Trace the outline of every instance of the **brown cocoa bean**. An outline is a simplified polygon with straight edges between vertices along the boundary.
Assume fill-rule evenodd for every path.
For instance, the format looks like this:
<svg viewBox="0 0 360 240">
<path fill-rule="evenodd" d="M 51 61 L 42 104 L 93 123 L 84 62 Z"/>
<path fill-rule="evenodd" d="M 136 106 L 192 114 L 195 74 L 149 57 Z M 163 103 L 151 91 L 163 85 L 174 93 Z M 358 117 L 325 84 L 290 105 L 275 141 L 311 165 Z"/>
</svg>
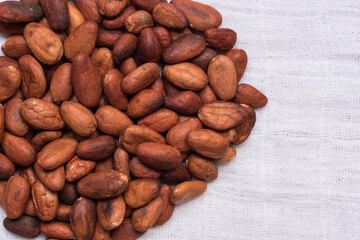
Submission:
<svg viewBox="0 0 360 240">
<path fill-rule="evenodd" d="M 46 27 L 38 23 L 33 22 L 26 25 L 24 29 L 24 36 L 29 48 L 34 55 L 41 63 L 49 65 L 53 65 L 59 62 L 64 53 L 63 45 L 60 39 L 53 31 Z"/>
<path fill-rule="evenodd" d="M 237 138 L 237 133 L 235 129 L 233 128 L 234 129 L 230 129 L 224 132 L 221 132 L 222 135 L 226 137 L 229 141 L 229 143 L 234 144 Z"/>
<path fill-rule="evenodd" d="M 161 196 L 158 196 L 153 200 L 149 203 L 143 207 L 135 210 L 132 215 L 132 223 L 135 230 L 141 232 L 145 232 L 145 231 L 153 226 L 161 214 L 164 207 L 164 202 Z"/>
<path fill-rule="evenodd" d="M 63 203 L 70 205 L 72 205 L 76 200 L 78 196 L 78 194 L 76 190 L 76 187 L 74 183 L 65 182 L 64 188 L 59 191 L 59 197 Z"/>
<path fill-rule="evenodd" d="M 1 48 L 4 55 L 9 57 L 11 58 L 18 59 L 25 55 L 31 55 L 32 53 L 29 48 L 23 35 L 17 35 L 9 38 L 8 38 L 2 46 Z"/>
<path fill-rule="evenodd" d="M 162 48 L 160 43 L 155 33 L 152 28 L 145 28 L 140 34 L 137 45 L 137 55 L 139 58 L 143 63 L 152 62 L 156 63 L 160 60 L 162 51 Z"/>
<path fill-rule="evenodd" d="M 139 179 L 130 182 L 128 187 L 126 191 L 124 193 L 124 199 L 127 205 L 132 208 L 137 208 L 145 206 L 147 204 L 159 194 L 160 186 L 159 182 L 157 180 L 149 179 Z"/>
<path fill-rule="evenodd" d="M 90 56 L 94 49 L 99 30 L 96 22 L 92 21 L 86 21 L 69 34 L 64 43 L 64 54 L 66 58 L 70 61 L 74 61 L 75 57 L 79 54 L 84 54 Z"/>
<path fill-rule="evenodd" d="M 208 181 L 212 181 L 216 179 L 218 175 L 218 170 L 216 164 L 210 159 L 205 158 L 200 156 L 196 154 L 191 154 L 187 159 L 186 163 L 189 170 L 192 175 L 201 180 L 208 182 Z"/>
<path fill-rule="evenodd" d="M 97 3 L 100 14 L 106 17 L 111 18 L 118 16 L 125 8 L 128 5 L 129 1 L 130 0 L 124 0 L 120 1 L 116 0 L 98 0 Z"/>
<path fill-rule="evenodd" d="M 182 62 L 196 57 L 202 53 L 205 49 L 206 47 L 206 43 L 203 37 L 193 34 L 187 34 L 180 37 L 175 40 L 163 51 L 163 56 L 162 54 L 163 59 L 166 63 L 173 64 Z"/>
<path fill-rule="evenodd" d="M 217 100 L 217 98 L 215 94 L 209 85 L 206 86 L 206 87 L 201 90 L 198 94 L 202 102 L 206 104 L 207 103 L 209 103 Z"/>
<path fill-rule="evenodd" d="M 130 126 L 125 128 L 122 132 L 120 136 L 120 139 L 121 145 L 124 149 L 125 150 L 131 154 L 136 154 L 136 150 L 138 145 L 145 142 L 152 142 L 165 143 L 165 138 L 161 135 L 155 131 L 147 127 L 143 126 L 136 125 L 132 125 Z"/>
<path fill-rule="evenodd" d="M 247 66 L 247 62 L 248 60 L 247 55 L 245 51 L 241 49 L 233 49 L 224 54 L 232 60 L 235 66 L 236 71 L 237 75 L 237 81 L 240 82 L 240 81 L 243 76 Z"/>
<path fill-rule="evenodd" d="M 192 34 L 192 31 L 188 28 L 184 28 L 184 29 L 180 31 L 178 30 L 170 30 L 170 33 L 171 41 L 174 41 L 180 37 L 187 34 Z"/>
<path fill-rule="evenodd" d="M 116 29 L 120 29 L 124 27 L 125 25 L 126 20 L 129 16 L 135 12 L 136 12 L 136 8 L 134 6 L 130 5 L 128 5 L 117 17 L 109 19 L 104 19 L 103 22 L 103 26 L 107 29 L 111 29 L 109 30 Z"/>
<path fill-rule="evenodd" d="M 165 65 L 163 69 L 163 76 L 171 83 L 177 87 L 185 90 L 198 91 L 204 88 L 208 84 L 208 79 L 206 73 L 199 67 L 192 63 L 184 62 L 185 63 L 180 63 L 173 65 Z"/>
<path fill-rule="evenodd" d="M 160 133 L 166 132 L 176 124 L 178 119 L 178 115 L 174 112 L 170 110 L 163 108 L 161 108 L 153 113 L 141 119 L 136 124 L 146 126 Z"/>
<path fill-rule="evenodd" d="M 27 133 L 29 128 L 28 124 L 25 123 L 20 114 L 20 106 L 23 100 L 19 99 L 13 99 L 9 101 L 8 101 L 5 107 L 4 112 L 5 122 L 5 126 L 6 130 L 17 136 L 23 136 Z"/>
<path fill-rule="evenodd" d="M 144 89 L 154 82 L 156 80 L 160 73 L 160 69 L 158 65 L 154 63 L 147 63 L 142 65 L 132 72 L 130 73 L 123 79 L 122 84 L 122 88 L 125 93 L 129 94 L 133 94 L 140 91 Z"/>
<path fill-rule="evenodd" d="M 158 4 L 166 2 L 166 0 L 133 0 L 133 2 L 138 10 L 139 9 L 145 10 L 151 13 Z"/>
<path fill-rule="evenodd" d="M 268 100 L 266 96 L 257 89 L 254 87 L 248 84 L 239 84 L 236 89 L 236 94 L 234 100 L 234 101 L 240 104 L 245 104 L 250 106 L 254 108 L 259 108 L 263 107 L 267 104 Z"/>
<path fill-rule="evenodd" d="M 30 186 L 26 180 L 23 177 L 16 175 L 10 178 L 7 182 L 4 192 L 3 199 L 3 206 L 6 214 L 8 218 L 14 219 L 18 218 L 23 214 L 27 204 L 30 194 Z"/>
<path fill-rule="evenodd" d="M 166 136 L 166 140 L 168 144 L 173 146 L 182 152 L 190 150 L 190 148 L 186 140 L 186 138 L 190 131 L 203 128 L 202 127 L 202 122 L 197 118 L 191 118 L 187 120 L 174 126 L 174 127 L 169 130 Z"/>
<path fill-rule="evenodd" d="M 237 35 L 236 32 L 231 29 L 227 28 L 210 28 L 212 29 L 207 29 L 204 33 L 204 37 L 206 41 L 209 45 L 215 49 L 222 51 L 227 51 L 233 48 L 235 44 L 237 39 Z"/>
<path fill-rule="evenodd" d="M 77 7 L 74 6 L 71 2 L 67 2 L 68 6 L 69 18 L 69 22 L 67 30 L 67 33 L 68 35 L 84 22 L 85 22 L 85 18 L 84 17 Z"/>
<path fill-rule="evenodd" d="M 97 4 L 97 0 L 74 0 L 74 2 L 76 6 L 80 11 L 86 20 L 93 20 L 99 23 L 102 21 L 102 17 L 99 12 L 98 9 Z"/>
<path fill-rule="evenodd" d="M 61 137 L 62 133 L 61 131 L 44 131 L 40 132 L 33 137 L 30 143 L 34 148 L 36 151 L 37 152 L 38 152 L 47 144 Z"/>
<path fill-rule="evenodd" d="M 215 162 L 220 163 L 227 163 L 234 159 L 236 156 L 236 151 L 234 147 L 230 146 L 227 151 L 225 155 L 222 158 L 214 159 Z"/>
<path fill-rule="evenodd" d="M 56 221 L 53 221 L 49 222 L 41 222 L 40 225 L 40 229 L 43 234 L 48 237 L 56 238 L 61 239 L 74 239 L 75 237 L 73 232 L 69 223 L 62 222 Z"/>
<path fill-rule="evenodd" d="M 29 166 L 35 162 L 36 158 L 36 153 L 34 149 L 26 139 L 21 137 L 18 137 L 7 132 L 4 132 L 4 136 L 1 145 L 7 157 L 14 163 L 20 166 Z"/>
<path fill-rule="evenodd" d="M 73 132 L 79 135 L 84 137 L 88 137 L 92 135 L 96 131 L 97 127 L 97 122 L 95 117 L 91 111 L 82 105 L 78 103 L 75 103 L 70 101 L 66 101 L 61 104 L 60 111 L 62 118 L 66 124 L 70 127 Z"/>
<path fill-rule="evenodd" d="M 33 201 L 32 198 L 29 198 L 28 202 L 27 203 L 26 207 L 24 211 L 24 215 L 25 214 L 29 216 L 37 217 L 35 206 Z"/>
<path fill-rule="evenodd" d="M 66 1 L 62 0 L 54 0 L 50 1 L 44 0 L 40 0 L 40 3 L 46 17 L 49 23 L 52 28 L 53 29 L 58 32 L 66 30 L 69 24 L 69 15 L 68 4 Z"/>
<path fill-rule="evenodd" d="M 193 150 L 201 155 L 205 157 L 212 158 L 219 158 L 223 157 L 226 153 L 229 146 L 229 140 L 219 133 L 208 129 L 198 129 L 190 132 L 187 137 L 187 142 L 191 148 Z"/>
<path fill-rule="evenodd" d="M 181 92 L 181 90 L 180 89 L 176 87 L 168 81 L 165 79 L 163 80 L 164 86 L 165 96 L 168 97 L 173 97 L 177 95 L 177 94 Z"/>
<path fill-rule="evenodd" d="M 19 175 L 26 179 L 30 186 L 31 186 L 36 182 L 37 178 L 37 177 L 34 171 L 32 166 L 28 166 L 30 167 L 23 168 L 19 170 Z"/>
<path fill-rule="evenodd" d="M 160 143 L 147 142 L 141 144 L 138 146 L 136 154 L 139 158 L 145 165 L 149 166 L 158 170 L 170 170 L 175 168 L 181 163 L 182 159 L 181 153 L 175 148 L 171 146 Z"/>
<path fill-rule="evenodd" d="M 120 225 L 120 226 L 115 229 L 111 231 L 111 238 L 114 240 L 134 240 L 139 238 L 145 233 L 143 232 L 138 232 L 133 226 L 131 218 L 125 218 L 121 224 Z"/>
<path fill-rule="evenodd" d="M 25 55 L 20 58 L 19 61 L 20 70 L 22 75 L 22 86 L 21 86 L 23 94 L 24 94 L 25 98 L 39 98 L 43 96 L 46 90 L 46 85 L 47 85 L 44 72 L 43 69 L 38 61 L 33 57 L 29 55 Z"/>
<path fill-rule="evenodd" d="M 7 57 L 1 56 L 0 59 L 0 83 L 1 81 L 0 88 L 0 102 L 2 102 L 6 100 L 12 96 L 18 91 L 19 87 L 22 82 L 22 75 L 18 65 L 17 62 Z"/>
<path fill-rule="evenodd" d="M 90 57 L 84 54 L 79 54 L 74 58 L 72 72 L 71 76 L 74 93 L 77 98 L 81 104 L 88 108 L 91 108 L 97 106 L 100 100 L 102 93 L 101 73 L 98 70 L 95 64 Z"/>
<path fill-rule="evenodd" d="M 16 219 L 5 218 L 3 222 L 3 224 L 6 230 L 12 233 L 21 237 L 28 238 L 33 238 L 37 237 L 40 233 L 40 222 L 38 218 L 30 217 L 31 216 L 22 215 L 20 218 Z"/>
<path fill-rule="evenodd" d="M 108 106 L 103 106 L 98 109 L 95 114 L 95 117 L 98 123 L 98 128 L 103 132 L 110 135 L 115 136 L 119 136 L 122 130 L 126 128 L 128 126 L 132 125 L 133 123 L 129 118 L 129 117 L 119 110 L 111 106 L 107 105 Z"/>
<path fill-rule="evenodd" d="M 137 178 L 144 179 L 148 178 L 149 179 L 156 179 L 160 177 L 161 176 L 161 172 L 157 170 L 150 168 L 143 164 L 138 158 L 139 157 L 135 157 L 131 159 L 129 166 L 131 172 L 133 176 Z"/>
<path fill-rule="evenodd" d="M 233 128 L 237 126 L 246 120 L 247 116 L 247 111 L 244 107 L 239 104 L 227 101 L 214 101 L 212 102 L 203 104 L 199 109 L 198 114 L 199 118 L 205 126 L 211 129 L 218 131 L 224 131 Z"/>
<path fill-rule="evenodd" d="M 175 207 L 175 205 L 170 202 L 169 198 L 172 191 L 172 188 L 169 186 L 165 184 L 161 187 L 159 195 L 163 198 L 164 203 L 164 207 L 159 217 L 154 225 L 155 226 L 157 226 L 165 224 L 171 217 Z"/>
<path fill-rule="evenodd" d="M 73 182 L 78 180 L 87 175 L 95 168 L 96 162 L 92 161 L 86 160 L 81 159 L 76 156 L 74 156 L 66 165 L 66 175 L 65 177 L 68 182 Z"/>
<path fill-rule="evenodd" d="M 169 31 L 165 28 L 161 26 L 157 26 L 153 28 L 153 30 L 159 41 L 163 49 L 166 49 L 172 42 L 171 36 Z"/>
<path fill-rule="evenodd" d="M 231 100 L 235 95 L 236 91 L 237 81 L 236 70 L 234 64 L 231 59 L 224 55 L 220 55 L 214 58 L 213 58 L 209 65 L 208 70 L 208 76 L 210 85 L 212 89 L 218 98 L 222 100 Z"/>
<path fill-rule="evenodd" d="M 63 137 L 47 144 L 38 154 L 37 159 L 37 161 L 42 168 L 46 170 L 53 170 L 64 164 L 70 160 L 75 154 L 75 151 L 77 147 L 78 143 L 75 139 L 67 137 Z"/>
<path fill-rule="evenodd" d="M 117 70 L 113 68 L 108 71 L 104 76 L 102 80 L 102 83 L 105 95 L 109 102 L 113 106 L 121 111 L 125 111 L 127 107 L 128 101 L 128 99 L 122 88 L 123 75 Z"/>
<path fill-rule="evenodd" d="M 206 190 L 207 186 L 206 182 L 198 180 L 191 180 L 193 181 L 189 181 L 181 183 L 175 186 L 170 196 L 170 202 L 176 205 L 189 201 L 203 194 Z"/>
<path fill-rule="evenodd" d="M 192 180 L 189 172 L 187 168 L 180 164 L 178 167 L 172 170 L 166 171 L 164 171 L 161 177 L 161 180 L 170 184 L 177 184 L 183 182 Z"/>
<path fill-rule="evenodd" d="M 209 64 L 213 58 L 217 56 L 217 52 L 214 50 L 208 47 L 206 47 L 204 51 L 198 56 L 197 57 L 190 60 L 190 62 L 198 66 L 204 70 L 206 72 L 207 72 Z"/>
<path fill-rule="evenodd" d="M 131 57 L 123 61 L 120 65 L 119 69 L 120 71 L 123 75 L 124 76 L 126 76 L 137 68 L 137 65 L 134 59 L 134 58 Z"/>
<path fill-rule="evenodd" d="M 0 181 L 0 206 L 3 207 L 3 197 L 6 186 L 7 181 Z"/>
<path fill-rule="evenodd" d="M 120 148 L 117 148 L 114 153 L 114 160 L 113 158 L 114 166 L 114 170 L 118 171 L 123 174 L 129 177 L 130 180 L 129 158 L 129 154 L 127 152 Z"/>
<path fill-rule="evenodd" d="M 14 35 L 18 35 L 23 34 L 23 30 L 25 26 L 25 23 L 10 23 L 0 22 L 0 33 L 1 33 L 5 35 L 10 35 L 10 36 Z"/>
<path fill-rule="evenodd" d="M 217 28 L 221 25 L 222 21 L 222 17 L 220 13 L 214 8 L 208 5 L 189 0 L 172 0 L 171 2 L 186 16 L 189 22 L 190 27 L 197 31 L 201 31 L 202 32 L 210 28 Z"/>
<path fill-rule="evenodd" d="M 95 49 L 92 54 L 91 57 L 93 61 L 97 67 L 102 76 L 104 76 L 108 71 L 114 67 L 114 61 L 112 53 L 108 48 L 102 47 L 104 48 Z"/>
<path fill-rule="evenodd" d="M 100 160 L 105 159 L 111 156 L 113 153 L 115 149 L 115 140 L 110 136 L 106 135 L 102 135 L 102 136 L 95 137 L 85 141 L 80 142 L 77 147 L 76 150 L 76 154 L 81 158 L 91 160 Z"/>
<path fill-rule="evenodd" d="M 77 190 L 82 196 L 91 198 L 96 199 L 107 199 L 119 196 L 125 191 L 128 185 L 128 177 L 120 172 L 115 171 L 113 172 L 107 172 L 91 173 L 77 182 Z"/>
<path fill-rule="evenodd" d="M 73 205 L 71 210 L 70 217 L 70 225 L 73 232 L 77 240 L 88 240 L 92 239 L 95 231 L 96 223 L 96 203 L 91 200 L 86 198 L 80 197 Z"/>
<path fill-rule="evenodd" d="M 183 29 L 188 26 L 188 21 L 184 14 L 179 10 L 176 8 L 174 4 L 168 3 L 162 3 L 157 5 L 156 6 L 152 13 L 153 18 L 155 22 L 167 28 L 174 29 L 179 29 L 179 30 Z"/>
<path fill-rule="evenodd" d="M 43 12 L 40 6 L 36 4 L 28 2 L 6 1 L 0 3 L 0 21 L 6 23 L 14 23 L 31 22 L 40 20 L 43 16 Z"/>
<path fill-rule="evenodd" d="M 29 98 L 23 102 L 20 107 L 20 112 L 21 116 L 24 120 L 27 123 L 31 126 L 36 129 L 49 130 L 59 130 L 63 128 L 65 124 L 60 115 L 59 107 L 52 103 L 42 100 L 34 98 Z"/>
<path fill-rule="evenodd" d="M 180 114 L 187 115 L 193 115 L 197 113 L 199 108 L 201 104 L 201 100 L 200 98 L 195 92 L 191 91 L 184 91 L 179 93 L 172 97 L 168 97 L 165 99 L 164 106 Z"/>
<path fill-rule="evenodd" d="M 95 229 L 95 231 L 91 240 L 109 240 L 110 238 L 110 231 L 103 229 L 99 223 L 99 221 L 97 221 Z"/>
<path fill-rule="evenodd" d="M 56 218 L 57 220 L 65 222 L 69 222 L 70 220 L 70 214 L 72 206 L 71 205 L 59 204 L 57 211 Z"/>
<path fill-rule="evenodd" d="M 256 121 L 256 114 L 253 108 L 245 104 L 241 104 L 242 106 L 246 108 L 248 113 L 247 114 L 248 116 L 246 120 L 241 124 L 236 127 L 235 130 L 237 134 L 237 137 L 234 143 L 236 145 L 238 145 L 242 143 L 247 140 L 248 136 L 249 137 L 254 126 Z"/>
<path fill-rule="evenodd" d="M 112 199 L 106 200 L 98 200 L 97 203 L 97 217 L 98 221 L 103 229 L 107 230 L 111 230 L 116 228 L 120 225 L 124 218 L 126 207 L 125 202 L 122 195 L 117 197 Z"/>
<path fill-rule="evenodd" d="M 163 81 L 161 77 L 159 77 L 149 86 L 149 90 L 150 89 L 154 90 L 160 93 L 164 96 L 166 96 L 165 92 L 164 85 Z"/>
<path fill-rule="evenodd" d="M 94 173 L 101 172 L 112 172 L 114 169 L 114 163 L 113 158 L 110 157 L 103 161 L 97 162 L 96 161 L 96 165 L 93 171 Z"/>
<path fill-rule="evenodd" d="M 113 46 L 113 51 L 114 59 L 116 64 L 119 64 L 124 60 L 130 57 L 135 53 L 137 45 L 137 38 L 134 34 L 126 33 L 119 37 L 118 37 Z"/>
<path fill-rule="evenodd" d="M 55 71 L 52 78 L 50 85 L 50 89 L 51 95 L 55 103 L 59 104 L 70 99 L 73 93 L 71 78 L 72 64 L 70 63 L 65 63 L 58 67 Z"/>
<path fill-rule="evenodd" d="M 127 31 L 134 34 L 139 34 L 146 28 L 152 28 L 154 24 L 152 17 L 152 16 L 149 12 L 141 10 L 139 11 L 137 11 L 132 14 L 126 19 L 125 26 Z"/>
<path fill-rule="evenodd" d="M 110 30 L 99 28 L 99 32 L 97 37 L 96 44 L 97 46 L 106 47 L 112 49 L 114 45 L 116 40 L 124 34 L 120 31 Z"/>
<path fill-rule="evenodd" d="M 162 106 L 164 102 L 164 96 L 160 93 L 156 91 L 149 89 L 144 89 L 135 95 L 130 101 L 127 108 L 127 114 L 132 118 L 140 118 L 148 115 L 156 110 Z"/>
<path fill-rule="evenodd" d="M 53 170 L 49 171 L 44 170 L 38 163 L 39 162 L 35 162 L 34 166 L 34 170 L 38 178 L 50 191 L 54 191 L 54 192 L 58 191 L 62 189 L 65 183 L 65 173 L 64 166 L 60 166 L 57 168 Z"/>
<path fill-rule="evenodd" d="M 41 180 L 36 180 L 31 189 L 31 193 L 32 197 L 35 207 L 37 216 L 43 221 L 50 221 L 54 219 L 56 215 L 58 206 L 58 196 L 57 192 L 53 192 L 46 188 L 40 181 Z"/>
</svg>

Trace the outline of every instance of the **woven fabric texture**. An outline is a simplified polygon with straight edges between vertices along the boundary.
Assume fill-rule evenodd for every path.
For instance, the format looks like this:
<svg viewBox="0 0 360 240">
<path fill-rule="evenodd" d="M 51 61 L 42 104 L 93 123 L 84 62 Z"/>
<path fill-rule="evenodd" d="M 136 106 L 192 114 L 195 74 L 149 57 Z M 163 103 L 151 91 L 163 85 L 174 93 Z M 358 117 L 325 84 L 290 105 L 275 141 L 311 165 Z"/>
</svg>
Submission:
<svg viewBox="0 0 360 240">
<path fill-rule="evenodd" d="M 217 180 L 209 184 L 206 193 L 197 199 L 176 207 L 172 218 L 166 225 L 149 230 L 141 239 L 173 240 L 177 239 L 204 240 L 234 239 L 259 240 L 360 240 L 360 34 L 360 0 L 354 0 L 209 0 L 198 0 L 217 8 L 223 15 L 223 27 L 233 28 L 238 34 L 237 47 L 247 50 L 249 60 L 248 67 L 241 82 L 251 84 L 266 94 L 270 101 L 265 108 L 257 110 L 257 122 L 251 136 L 246 143 L 236 148 L 238 152 L 237 158 L 228 164 L 219 166 L 219 176 Z M 0 239 L 20 239 L 14 235 L 6 232 L 0 224 Z M 0 219 L 5 217 L 4 211 L 0 209 Z M 1 44 L 6 39 L 2 35 Z"/>
</svg>

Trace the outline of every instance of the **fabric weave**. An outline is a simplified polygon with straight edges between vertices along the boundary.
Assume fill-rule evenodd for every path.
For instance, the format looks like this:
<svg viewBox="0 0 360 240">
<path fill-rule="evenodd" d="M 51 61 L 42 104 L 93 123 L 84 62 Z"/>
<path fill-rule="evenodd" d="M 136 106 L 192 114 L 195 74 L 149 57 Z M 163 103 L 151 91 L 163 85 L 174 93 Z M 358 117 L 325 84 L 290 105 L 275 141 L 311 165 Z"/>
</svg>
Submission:
<svg viewBox="0 0 360 240">
<path fill-rule="evenodd" d="M 163 226 L 149 230 L 142 238 L 164 240 L 182 239 L 207 240 L 230 239 L 263 240 L 360 240 L 360 78 L 360 0 L 221 0 L 198 0 L 217 8 L 223 15 L 223 27 L 233 28 L 238 34 L 237 47 L 247 50 L 249 60 L 248 67 L 242 81 L 252 85 L 265 93 L 270 101 L 265 108 L 257 110 L 257 122 L 252 134 L 246 143 L 236 148 L 238 152 L 237 158 L 228 164 L 219 166 L 219 176 L 217 180 L 209 184 L 205 194 L 194 201 L 176 207 L 172 219 Z M 20 239 L 0 226 L 0 239 Z M 1 208 L 0 219 L 4 219 L 5 213 Z M 1 36 L 1 44 L 6 40 Z"/>
</svg>

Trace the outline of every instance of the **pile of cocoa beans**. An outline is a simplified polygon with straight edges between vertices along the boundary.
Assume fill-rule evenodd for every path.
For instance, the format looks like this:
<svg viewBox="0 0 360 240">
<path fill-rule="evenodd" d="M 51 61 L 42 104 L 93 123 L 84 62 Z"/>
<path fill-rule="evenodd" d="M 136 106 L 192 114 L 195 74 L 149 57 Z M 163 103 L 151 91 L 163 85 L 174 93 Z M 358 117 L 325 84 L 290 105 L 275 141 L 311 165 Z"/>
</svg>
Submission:
<svg viewBox="0 0 360 240">
<path fill-rule="evenodd" d="M 205 192 L 208 182 L 216 179 L 218 175 L 217 165 L 231 161 L 237 155 L 233 145 L 240 145 L 249 137 L 256 120 L 254 108 L 264 107 L 267 102 L 267 97 L 251 85 L 239 84 L 247 65 L 247 56 L 244 50 L 233 49 L 238 35 L 231 29 L 220 27 L 223 18 L 217 10 L 207 5 L 188 0 L 132 0 L 74 0 L 74 4 L 66 0 L 24 0 L 0 2 L 0 32 L 10 36 L 1 48 L 5 56 L 0 57 L 0 203 L 8 217 L 2 222 L 7 230 L 22 237 L 33 238 L 42 233 L 50 239 L 105 240 L 111 237 L 115 240 L 137 239 L 150 228 L 164 224 L 170 219 L 176 205 L 192 200 Z"/>
</svg>

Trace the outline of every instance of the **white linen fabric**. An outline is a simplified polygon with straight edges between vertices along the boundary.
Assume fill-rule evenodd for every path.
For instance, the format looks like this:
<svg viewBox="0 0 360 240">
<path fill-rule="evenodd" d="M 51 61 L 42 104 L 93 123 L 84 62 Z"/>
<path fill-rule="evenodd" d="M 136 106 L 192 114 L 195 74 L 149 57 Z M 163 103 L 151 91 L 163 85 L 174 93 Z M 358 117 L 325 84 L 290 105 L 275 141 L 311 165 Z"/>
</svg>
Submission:
<svg viewBox="0 0 360 240">
<path fill-rule="evenodd" d="M 242 145 L 237 148 L 238 154 L 236 159 L 228 164 L 219 166 L 219 176 L 217 180 L 209 184 L 206 193 L 197 199 L 176 207 L 172 219 L 163 226 L 149 230 L 142 238 L 164 240 L 181 239 L 208 240 L 229 239 L 264 240 L 319 240 L 360 239 L 360 62 L 360 0 L 353 0 L 198 0 L 218 8 L 223 16 L 223 26 L 234 29 L 238 35 L 236 47 L 247 50 L 249 59 L 248 68 L 241 82 L 251 84 L 266 94 L 270 101 L 265 108 L 257 110 L 257 122 L 250 138 Z M 21 239 L 7 232 L 0 224 L 0 239 Z M 0 210 L 1 220 L 5 217 L 4 210 Z M 6 38 L 1 37 L 1 45 Z M 42 236 L 37 239 L 46 239 Z"/>
</svg>

